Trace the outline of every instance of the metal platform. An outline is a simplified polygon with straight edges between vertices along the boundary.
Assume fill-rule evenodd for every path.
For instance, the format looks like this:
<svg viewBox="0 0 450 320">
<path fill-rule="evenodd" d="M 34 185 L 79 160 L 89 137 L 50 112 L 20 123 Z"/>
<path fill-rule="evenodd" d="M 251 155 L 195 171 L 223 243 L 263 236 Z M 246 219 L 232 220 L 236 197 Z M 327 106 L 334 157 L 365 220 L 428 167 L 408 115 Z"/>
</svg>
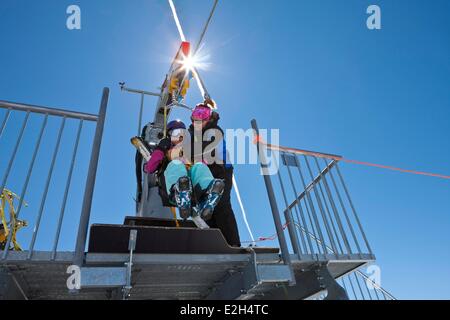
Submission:
<svg viewBox="0 0 450 320">
<path fill-rule="evenodd" d="M 133 287 L 130 293 L 130 299 L 146 300 L 165 299 L 205 299 L 216 289 L 225 284 L 230 275 L 243 271 L 252 259 L 252 254 L 210 254 L 206 255 L 154 254 L 135 254 L 133 261 L 132 283 Z M 115 299 L 120 298 L 120 288 L 107 288 L 83 289 L 71 294 L 65 285 L 70 274 L 66 273 L 67 269 L 72 263 L 74 256 L 74 252 L 59 252 L 54 262 L 50 262 L 51 252 L 35 252 L 31 260 L 27 259 L 27 252 L 11 252 L 8 263 L 2 266 L 16 279 L 27 299 Z M 356 257 L 352 260 L 337 260 L 332 257 L 313 257 L 302 257 L 300 261 L 296 255 L 291 255 L 292 263 L 297 277 L 317 265 L 326 264 L 334 278 L 338 278 L 360 267 L 364 264 L 373 260 L 371 256 Z M 129 254 L 104 254 L 86 253 L 86 267 L 122 267 L 129 259 Z M 280 259 L 278 254 L 257 254 L 257 262 L 263 264 L 278 264 Z"/>
<path fill-rule="evenodd" d="M 306 299 L 328 289 L 337 288 L 338 293 L 330 296 L 340 300 L 346 297 L 335 280 L 376 259 L 372 254 L 317 254 L 290 254 L 286 260 L 278 248 L 255 247 L 237 248 L 229 246 L 219 229 L 198 230 L 190 221 L 178 221 L 180 227 L 175 227 L 175 220 L 135 217 L 126 217 L 123 225 L 91 225 L 88 252 L 83 254 L 84 263 L 80 266 L 81 289 L 73 291 L 68 289 L 67 282 L 69 278 L 68 268 L 74 265 L 77 256 L 75 252 L 30 251 L 18 252 L 10 251 L 7 260 L 3 261 L 0 284 L 4 287 L 3 293 L 15 293 L 2 296 L 7 299 L 31 299 L 35 300 L 50 299 L 63 300 L 86 299 L 103 300 L 118 299 L 149 300 L 254 299 Z"/>
<path fill-rule="evenodd" d="M 60 119 L 58 138 L 62 136 L 66 118 L 78 122 L 77 136 L 71 158 L 63 159 L 58 155 L 58 141 L 55 147 L 40 205 L 35 203 L 31 220 L 36 222 L 28 230 L 29 243 L 22 243 L 25 252 L 0 251 L 0 299 L 275 299 L 310 299 L 327 290 L 326 299 L 348 299 L 350 290 L 355 294 L 355 287 L 361 291 L 360 280 L 366 285 L 368 279 L 359 268 L 375 259 L 361 222 L 338 164 L 339 156 L 321 159 L 318 153 L 283 147 L 257 143 L 259 160 L 263 174 L 267 169 L 267 160 L 264 151 L 276 149 L 280 153 L 279 170 L 275 177 L 268 174 L 263 176 L 273 221 L 264 221 L 268 228 L 276 229 L 277 248 L 233 248 L 228 245 L 218 229 L 198 230 L 189 222 L 178 221 L 183 228 L 176 228 L 173 220 L 160 222 L 127 216 L 123 225 L 96 225 L 90 215 L 109 94 L 109 90 L 104 88 L 98 115 L 94 115 L 46 107 L 0 101 L 0 109 L 4 109 L 0 132 L 6 130 L 11 113 L 24 113 L 22 127 L 2 179 L 2 190 L 11 179 L 10 170 L 16 158 L 20 157 L 21 143 L 30 115 L 41 118 L 42 122 L 39 137 L 33 149 L 26 151 L 32 154 L 25 179 L 14 182 L 22 188 L 19 198 L 26 199 L 29 179 L 32 175 L 35 157 L 40 154 L 40 138 L 44 134 L 48 116 Z M 95 132 L 90 143 L 92 147 L 83 198 L 71 198 L 71 203 L 82 203 L 81 212 L 65 205 L 71 190 L 70 184 L 83 122 L 95 122 Z M 61 189 L 61 208 L 58 215 L 49 220 L 58 222 L 52 224 L 45 222 L 52 210 L 46 211 L 45 206 L 48 190 L 55 187 L 51 179 L 56 159 L 70 163 L 66 184 Z M 75 248 L 74 252 L 62 252 L 60 241 L 62 227 L 65 223 L 78 230 L 75 238 L 64 240 L 65 248 Z M 70 274 L 66 272 L 71 266 L 79 269 L 80 289 L 73 292 L 69 291 L 67 284 Z M 55 235 L 53 244 L 39 243 L 41 232 Z M 390 294 L 378 286 L 378 290 L 384 297 L 393 298 Z M 16 213 L 19 218 L 23 204 L 21 200 Z M 257 137 L 259 133 L 255 120 L 252 125 Z M 89 227 L 91 227 L 88 252 L 86 252 Z M 7 239 L 6 248 L 10 245 L 12 234 Z"/>
</svg>

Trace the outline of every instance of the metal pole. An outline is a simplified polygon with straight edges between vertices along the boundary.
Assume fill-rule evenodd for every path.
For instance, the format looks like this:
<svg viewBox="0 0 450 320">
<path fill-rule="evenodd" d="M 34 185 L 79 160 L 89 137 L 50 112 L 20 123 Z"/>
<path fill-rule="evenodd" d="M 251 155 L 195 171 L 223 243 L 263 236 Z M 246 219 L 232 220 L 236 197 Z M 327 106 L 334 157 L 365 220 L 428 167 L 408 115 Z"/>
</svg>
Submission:
<svg viewBox="0 0 450 320">
<path fill-rule="evenodd" d="M 0 129 L 0 139 L 3 134 L 4 130 L 4 129 L 9 118 L 11 112 L 11 108 L 9 108 L 6 114 L 2 123 L 2 125 Z"/>
<path fill-rule="evenodd" d="M 325 239 L 322 233 L 321 227 L 318 220 L 317 215 L 313 201 L 309 191 L 307 193 L 306 191 L 305 207 L 308 202 L 310 206 L 310 211 L 312 214 L 313 220 L 316 226 L 318 239 L 320 239 L 322 243 L 320 244 L 322 245 L 323 253 L 325 256 L 327 253 L 327 249 L 325 245 Z M 294 155 L 297 167 L 302 183 L 304 190 L 306 190 L 306 185 L 304 177 L 301 170 L 301 165 L 296 155 Z M 321 254 L 319 243 L 321 242 L 316 241 L 318 245 L 318 253 Z M 313 222 L 311 220 L 311 226 L 312 224 L 314 234 L 315 234 Z M 298 194 L 297 191 L 296 194 Z"/>
<path fill-rule="evenodd" d="M 348 296 L 349 296 L 349 292 L 345 283 L 344 278 L 344 277 L 341 279 L 342 285 L 344 288 Z"/>
<path fill-rule="evenodd" d="M 339 230 L 345 246 L 349 255 L 353 253 L 351 248 L 348 240 L 340 217 L 339 212 L 333 198 L 333 194 L 331 193 L 331 189 L 328 184 L 326 176 L 323 176 L 323 181 L 327 195 L 328 195 L 328 199 L 331 205 L 333 213 L 335 217 L 338 227 Z M 325 165 L 328 165 L 327 161 L 324 158 Z"/>
<path fill-rule="evenodd" d="M 329 219 L 333 230 L 336 241 L 340 250 L 340 252 L 338 253 L 344 254 L 344 253 L 335 225 L 332 217 L 331 212 L 326 200 L 325 194 L 322 187 L 323 181 L 323 174 L 321 171 L 318 161 L 316 157 L 313 157 L 315 161 L 317 168 L 320 173 L 321 178 L 319 182 L 318 181 L 319 188 L 321 192 L 322 197 L 324 200 L 324 202 L 328 216 Z"/>
<path fill-rule="evenodd" d="M 56 116 L 70 118 L 78 120 L 81 119 L 88 121 L 97 121 L 98 117 L 97 115 L 73 111 L 54 108 L 51 108 L 40 106 L 4 101 L 0 101 L 0 108 L 10 109 L 20 111 L 36 113 L 53 116 Z"/>
<path fill-rule="evenodd" d="M 361 292 L 362 300 L 365 300 L 365 296 L 364 295 L 360 284 L 359 279 L 356 274 L 357 273 L 353 273 L 354 276 L 356 280 L 356 282 L 359 288 L 360 294 Z"/>
<path fill-rule="evenodd" d="M 139 136 L 141 135 L 142 121 L 143 114 L 144 102 L 144 93 L 142 93 L 141 96 L 141 102 L 139 116 L 138 125 L 138 129 L 137 136 Z"/>
<path fill-rule="evenodd" d="M 263 169 L 263 175 L 271 208 L 272 213 L 280 245 L 281 249 L 282 256 L 285 264 L 289 265 L 292 273 L 293 273 L 292 268 L 290 256 L 287 245 L 286 240 L 284 233 L 276 200 L 271 179 L 269 175 L 264 171 L 267 165 L 267 161 L 264 153 L 260 146 L 259 141 L 257 142 L 257 148 L 261 164 L 261 168 Z M 259 136 L 259 131 L 256 120 L 254 118 L 251 122 L 252 127 L 255 132 L 255 134 Z"/>
<path fill-rule="evenodd" d="M 48 115 L 46 115 L 42 124 L 39 136 L 36 144 L 30 164 L 28 170 L 26 179 L 20 195 L 19 203 L 16 215 L 16 219 L 18 219 L 20 215 L 21 210 L 23 206 L 24 200 L 34 165 L 40 146 L 41 145 L 42 137 L 46 127 L 48 119 Z M 12 237 L 12 233 L 10 233 L 6 243 L 5 248 L 9 248 Z M 2 257 L 2 259 L 6 259 L 9 252 L 9 250 L 4 250 Z"/>
<path fill-rule="evenodd" d="M 347 277 L 350 283 L 353 294 L 354 294 L 355 300 L 359 300 L 355 290 L 354 287 L 352 280 L 351 275 L 347 275 L 349 276 Z"/>
<path fill-rule="evenodd" d="M 370 300 L 374 300 L 370 292 L 367 282 L 367 280 L 363 279 L 362 279 L 364 287 L 365 287 L 369 296 Z M 360 275 L 360 273 L 357 274 Z"/>
<path fill-rule="evenodd" d="M 319 244 L 317 241 L 316 233 L 310 211 L 308 205 L 308 204 L 305 200 L 305 205 L 307 216 L 308 216 L 314 238 L 316 241 L 317 248 L 319 253 L 321 253 Z M 293 178 L 293 177 L 290 169 L 288 165 L 287 168 L 290 180 L 291 186 L 296 197 L 298 194 Z M 298 201 L 297 206 L 296 204 L 295 208 L 299 207 L 298 208 L 302 217 L 304 216 L 301 201 Z M 314 254 L 314 248 L 311 243 L 309 237 L 308 239 L 310 245 L 311 253 L 312 254 Z M 303 222 L 306 230 L 309 231 L 308 228 L 306 220 L 304 220 Z M 298 211 L 296 211 L 297 213 L 298 215 Z"/>
<path fill-rule="evenodd" d="M 82 266 L 84 261 L 84 254 L 86 243 L 90 217 L 94 189 L 98 164 L 103 132 L 109 95 L 109 88 L 104 88 L 101 103 L 95 134 L 90 161 L 83 202 L 80 219 L 75 252 L 74 261 L 74 265 Z"/>
<path fill-rule="evenodd" d="M 195 55 L 198 51 L 203 40 L 210 23 L 215 11 L 216 7 L 218 3 L 218 0 L 215 0 L 213 7 L 203 29 L 199 39 L 196 46 L 194 50 L 194 54 L 192 55 L 196 56 Z"/>
<path fill-rule="evenodd" d="M 370 254 L 372 254 L 372 250 L 369 244 L 368 240 L 364 231 L 358 215 L 356 211 L 354 206 L 347 188 L 343 178 L 340 172 L 339 166 L 336 166 L 337 171 L 347 197 L 349 202 L 352 209 L 352 211 L 356 220 L 362 235 L 368 250 Z"/>
<path fill-rule="evenodd" d="M 322 170 L 320 174 L 311 182 L 307 185 L 306 189 L 289 205 L 289 209 L 291 209 L 301 200 L 305 197 L 307 192 L 308 192 L 312 189 L 313 185 L 319 182 L 320 182 L 324 175 L 328 173 L 329 170 L 334 166 L 337 161 L 338 160 L 333 160 L 326 168 Z"/>
<path fill-rule="evenodd" d="M 360 271 L 357 271 L 359 275 L 365 279 L 365 281 L 370 281 L 374 288 L 375 293 L 377 293 L 377 290 L 380 290 L 381 293 L 383 293 L 383 295 L 387 296 L 392 300 L 396 300 L 396 298 L 386 290 L 377 284 L 366 275 Z M 378 295 L 377 296 L 378 298 Z"/>
<path fill-rule="evenodd" d="M 16 144 L 11 157 L 7 168 L 1 184 L 0 190 L 0 194 L 2 194 L 4 189 L 13 164 L 20 144 L 29 118 L 30 112 L 28 111 L 22 125 L 22 127 L 20 131 L 18 139 L 17 138 Z"/>
<path fill-rule="evenodd" d="M 297 235 L 296 228 L 295 230 L 294 220 L 292 215 L 291 210 L 286 210 L 285 212 L 284 210 L 285 218 L 285 219 L 287 223 L 289 233 L 291 240 L 292 246 L 295 254 L 297 254 L 300 260 L 301 249 Z M 285 190 L 280 173 L 279 169 L 277 174 L 281 188 L 284 200 L 286 207 L 288 207 L 288 203 L 286 195 Z M 304 248 L 306 249 L 305 243 L 303 242 Z M 302 239 L 303 240 L 303 236 Z"/>
<path fill-rule="evenodd" d="M 298 237 L 296 236 L 297 234 L 294 223 L 295 223 L 291 208 L 290 209 L 287 200 L 286 192 L 280 171 L 279 169 L 277 174 L 285 203 L 286 207 L 284 211 L 284 213 L 285 217 L 289 216 L 293 225 L 292 226 L 288 225 L 288 229 L 292 227 L 294 232 L 295 236 L 293 239 L 297 239 L 296 241 L 298 242 Z M 307 240 L 305 240 L 303 235 L 300 231 L 299 233 L 305 252 L 305 254 L 308 254 L 308 249 L 306 245 L 306 242 L 308 239 L 310 247 L 311 251 L 311 255 L 313 253 L 312 245 L 310 239 L 306 236 Z M 306 226 L 306 222 L 303 216 L 303 212 L 302 211 L 302 216 L 300 219 L 297 206 L 295 206 L 296 213 L 299 226 L 302 222 Z M 290 234 L 291 233 L 291 229 L 289 229 Z"/>
<path fill-rule="evenodd" d="M 331 229 L 326 216 L 324 206 L 323 206 L 321 198 L 318 191 L 317 192 L 316 184 L 313 184 L 313 189 L 319 209 L 320 212 L 323 220 L 326 231 L 329 238 L 332 249 L 335 254 L 337 253 L 336 244 L 335 244 L 333 236 L 331 232 Z M 304 155 L 305 162 L 307 166 L 308 171 L 312 180 L 314 180 L 313 172 L 312 172 L 307 156 Z M 324 241 L 325 243 L 325 239 L 324 237 Z M 320 174 L 320 169 L 319 172 Z"/>
<path fill-rule="evenodd" d="M 356 246 L 359 254 L 362 254 L 362 252 L 355 232 L 350 219 L 346 210 L 345 205 L 341 196 L 336 182 L 333 175 L 332 170 L 330 170 L 329 174 L 337 196 L 342 209 L 350 231 L 351 233 Z"/>
<path fill-rule="evenodd" d="M 145 95 L 161 97 L 161 94 L 157 93 L 155 93 L 143 90 L 135 89 L 128 88 L 124 86 L 124 83 L 122 83 L 121 82 L 120 87 L 122 91 L 126 91 L 132 93 L 141 94 Z"/>
<path fill-rule="evenodd" d="M 377 300 L 380 300 L 379 296 L 377 292 L 377 287 L 376 289 L 373 285 L 373 289 L 375 293 Z"/>
<path fill-rule="evenodd" d="M 65 210 L 68 194 L 70 188 L 73 171 L 75 162 L 81 134 L 83 124 L 83 120 L 80 120 L 76 140 L 74 147 L 69 171 L 67 181 L 60 212 L 57 229 L 55 237 L 54 244 L 52 252 L 52 260 L 54 260 L 56 256 L 56 252 L 59 240 L 60 234 L 61 229 L 64 216 Z"/>
<path fill-rule="evenodd" d="M 29 248 L 28 259 L 31 259 L 37 235 L 39 231 L 40 224 L 43 213 L 48 192 L 55 164 L 59 149 L 63 132 L 65 125 L 66 121 L 66 117 L 64 117 L 61 124 L 57 139 L 57 142 L 54 151 L 49 171 L 42 198 L 40 207 L 35 225 L 33 230 L 32 239 Z"/>
</svg>

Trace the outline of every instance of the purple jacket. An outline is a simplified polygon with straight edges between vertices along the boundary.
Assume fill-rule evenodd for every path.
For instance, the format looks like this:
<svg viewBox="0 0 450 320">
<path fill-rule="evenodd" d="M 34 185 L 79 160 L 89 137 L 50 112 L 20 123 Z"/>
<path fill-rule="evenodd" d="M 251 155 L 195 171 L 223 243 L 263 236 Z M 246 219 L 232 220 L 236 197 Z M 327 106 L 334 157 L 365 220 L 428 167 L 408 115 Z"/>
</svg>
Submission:
<svg viewBox="0 0 450 320">
<path fill-rule="evenodd" d="M 147 173 L 154 173 L 158 168 L 164 158 L 165 155 L 164 152 L 158 149 L 156 150 L 155 150 L 151 156 L 150 160 L 146 163 L 144 167 L 144 171 Z"/>
</svg>

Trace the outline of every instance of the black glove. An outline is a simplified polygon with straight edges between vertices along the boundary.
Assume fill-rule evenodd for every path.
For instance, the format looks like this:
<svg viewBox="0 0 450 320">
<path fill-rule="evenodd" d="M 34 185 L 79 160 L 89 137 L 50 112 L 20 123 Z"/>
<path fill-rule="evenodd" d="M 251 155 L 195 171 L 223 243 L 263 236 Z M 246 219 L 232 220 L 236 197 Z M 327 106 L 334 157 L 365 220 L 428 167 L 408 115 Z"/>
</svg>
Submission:
<svg viewBox="0 0 450 320">
<path fill-rule="evenodd" d="M 160 142 L 158 144 L 157 149 L 162 150 L 160 151 L 167 152 L 172 147 L 172 143 L 170 138 L 168 137 L 161 139 Z"/>
</svg>

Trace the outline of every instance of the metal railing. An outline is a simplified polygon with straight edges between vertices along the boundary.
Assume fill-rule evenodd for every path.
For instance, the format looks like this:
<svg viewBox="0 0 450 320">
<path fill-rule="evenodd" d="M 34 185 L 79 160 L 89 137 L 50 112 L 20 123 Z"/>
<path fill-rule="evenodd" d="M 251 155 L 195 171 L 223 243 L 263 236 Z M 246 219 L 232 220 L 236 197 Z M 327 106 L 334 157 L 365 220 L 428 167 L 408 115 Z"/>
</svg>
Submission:
<svg viewBox="0 0 450 320">
<path fill-rule="evenodd" d="M 0 142 L 7 130 L 11 117 L 15 113 L 26 113 L 20 125 L 20 129 L 5 169 L 0 182 L 0 194 L 11 180 L 16 186 L 22 184 L 19 201 L 17 208 L 16 216 L 18 219 L 24 206 L 24 200 L 29 192 L 30 181 L 36 168 L 36 160 L 40 154 L 48 152 L 48 150 L 42 150 L 42 143 L 47 141 L 44 137 L 50 121 L 59 120 L 55 146 L 51 152 L 51 159 L 45 179 L 39 206 L 33 206 L 37 211 L 27 252 L 27 259 L 32 259 L 35 252 L 36 241 L 41 229 L 41 225 L 46 212 L 46 205 L 51 187 L 55 187 L 55 180 L 60 180 L 60 175 L 55 179 L 55 169 L 59 163 L 63 161 L 61 151 L 63 134 L 67 128 L 69 119 L 76 121 L 75 141 L 71 150 L 68 170 L 65 185 L 59 185 L 55 188 L 64 190 L 59 211 L 55 220 L 52 216 L 52 224 L 55 228 L 53 241 L 51 247 L 51 260 L 55 259 L 60 241 L 62 225 L 66 214 L 66 209 L 77 156 L 80 146 L 80 140 L 85 122 L 95 122 L 96 126 L 89 165 L 76 241 L 75 257 L 74 262 L 80 266 L 83 262 L 85 249 L 96 174 L 109 94 L 109 89 L 104 87 L 101 103 L 100 110 L 98 115 L 65 110 L 25 104 L 0 101 L 0 108 L 6 110 L 0 129 Z M 37 130 L 37 139 L 29 154 L 30 145 L 24 142 L 24 136 L 31 120 L 40 120 L 39 130 Z M 20 162 L 17 166 L 26 166 L 26 175 L 23 183 L 19 181 L 22 176 L 10 174 L 16 162 Z M 5 249 L 1 254 L 0 261 L 8 260 L 12 232 L 7 239 Z M 6 150 L 1 150 L 1 156 L 7 158 Z M 45 229 L 47 236 L 51 231 L 48 224 Z M 30 159 L 28 165 L 24 159 Z M 18 124 L 14 121 L 13 125 Z M 25 154 L 21 155 L 19 151 Z M 35 119 L 31 119 L 33 115 Z"/>
<path fill-rule="evenodd" d="M 397 300 L 393 295 L 376 283 L 368 276 L 364 272 L 357 270 L 346 275 L 338 279 L 338 283 L 345 289 L 348 295 L 350 300 Z"/>
<path fill-rule="evenodd" d="M 278 146 L 266 143 L 257 138 L 259 159 L 264 172 L 266 165 L 265 152 L 270 151 L 279 155 L 280 163 L 277 163 L 277 172 L 273 176 L 276 183 L 272 183 L 271 175 L 267 171 L 264 175 L 265 181 L 283 257 L 287 257 L 289 252 L 283 229 L 287 229 L 293 253 L 301 260 L 305 258 L 312 259 L 321 255 L 324 259 L 340 259 L 344 260 L 361 259 L 374 256 L 338 164 L 340 156 Z M 281 198 L 284 205 L 283 213 L 285 224 L 282 223 L 278 208 L 277 195 Z M 252 120 L 252 126 L 258 137 L 258 128 L 255 120 Z"/>
<path fill-rule="evenodd" d="M 284 262 L 292 266 L 290 256 L 291 252 L 301 260 L 314 260 L 320 258 L 327 260 L 356 260 L 367 261 L 375 259 L 358 214 L 339 166 L 341 156 L 279 146 L 266 143 L 260 137 L 256 120 L 252 120 L 252 127 L 255 133 L 259 159 L 277 232 L 278 239 Z M 338 278 L 339 284 L 346 290 L 350 299 L 359 300 L 397 300 L 394 296 L 384 289 L 358 268 Z M 267 151 L 272 152 L 271 161 L 281 160 L 275 164 L 276 173 L 268 171 Z M 278 205 L 279 196 L 284 204 L 284 221 L 282 221 Z M 290 239 L 290 247 L 286 239 L 285 231 Z M 271 182 L 274 176 L 275 183 Z"/>
</svg>

